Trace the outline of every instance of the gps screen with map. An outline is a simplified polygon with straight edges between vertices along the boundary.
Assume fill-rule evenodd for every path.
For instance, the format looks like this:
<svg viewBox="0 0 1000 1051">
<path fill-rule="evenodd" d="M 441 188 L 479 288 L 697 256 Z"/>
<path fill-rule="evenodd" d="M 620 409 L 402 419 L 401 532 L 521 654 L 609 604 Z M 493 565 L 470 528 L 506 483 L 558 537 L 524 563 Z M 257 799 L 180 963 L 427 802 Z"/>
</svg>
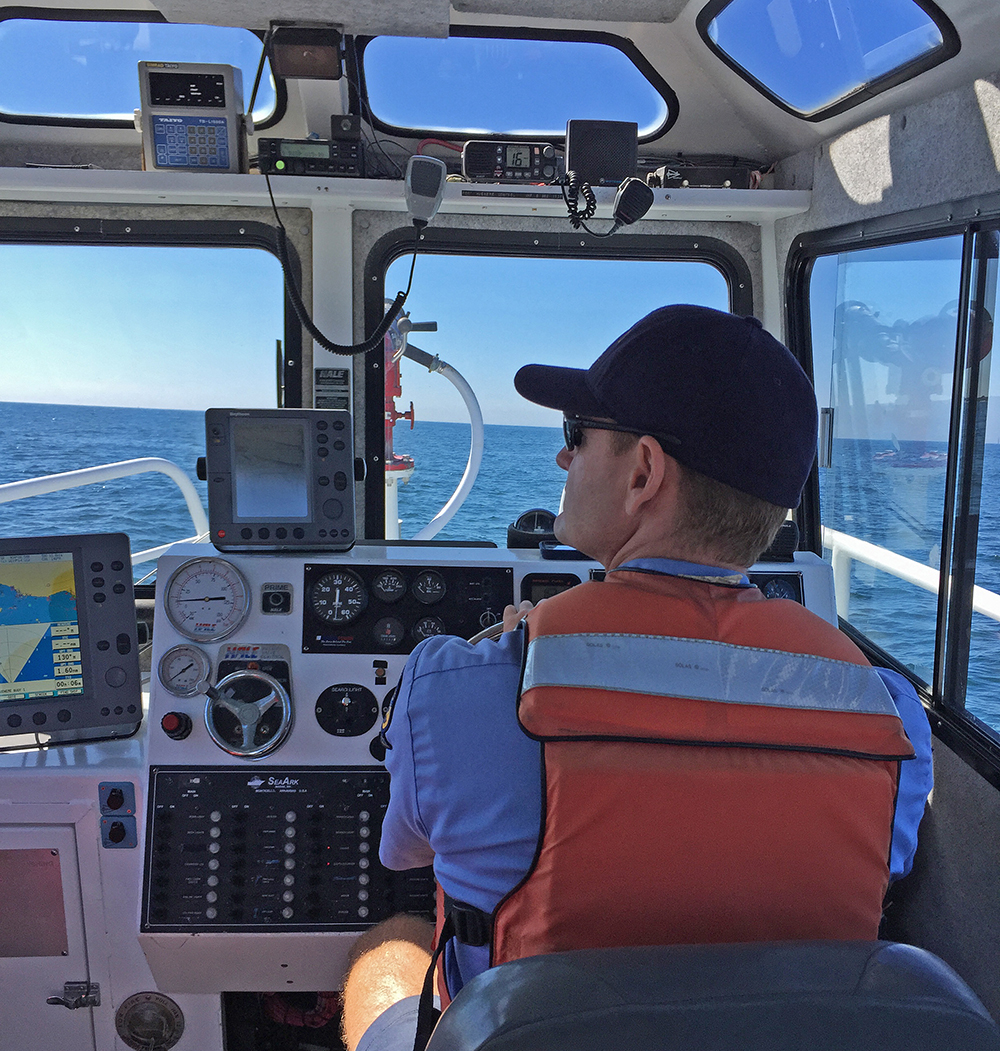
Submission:
<svg viewBox="0 0 1000 1051">
<path fill-rule="evenodd" d="M 0 554 L 0 702 L 82 694 L 84 689 L 73 555 L 67 552 Z"/>
</svg>

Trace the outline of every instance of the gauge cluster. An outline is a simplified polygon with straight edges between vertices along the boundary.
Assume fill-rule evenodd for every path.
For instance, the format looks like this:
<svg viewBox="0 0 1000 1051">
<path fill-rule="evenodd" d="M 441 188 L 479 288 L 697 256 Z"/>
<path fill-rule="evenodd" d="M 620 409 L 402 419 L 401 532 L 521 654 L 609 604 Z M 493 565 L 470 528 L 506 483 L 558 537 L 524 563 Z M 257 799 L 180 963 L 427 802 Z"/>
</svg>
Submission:
<svg viewBox="0 0 1000 1051">
<path fill-rule="evenodd" d="M 302 653 L 408 653 L 420 642 L 435 635 L 448 634 L 469 637 L 500 620 L 504 606 L 514 601 L 513 568 L 495 567 L 396 565 L 340 565 L 305 563 L 303 585 L 304 597 Z"/>
</svg>

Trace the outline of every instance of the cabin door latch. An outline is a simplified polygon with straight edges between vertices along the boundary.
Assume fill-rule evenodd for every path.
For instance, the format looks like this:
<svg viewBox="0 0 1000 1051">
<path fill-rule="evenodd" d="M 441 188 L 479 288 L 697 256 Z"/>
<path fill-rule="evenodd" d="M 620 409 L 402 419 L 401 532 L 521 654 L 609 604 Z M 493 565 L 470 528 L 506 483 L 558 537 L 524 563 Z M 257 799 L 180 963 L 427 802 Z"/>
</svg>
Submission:
<svg viewBox="0 0 1000 1051">
<path fill-rule="evenodd" d="M 64 982 L 63 996 L 52 996 L 47 998 L 46 1003 L 50 1005 L 63 1006 L 71 1010 L 83 1007 L 99 1007 L 101 1002 L 99 983 L 81 982 Z"/>
</svg>

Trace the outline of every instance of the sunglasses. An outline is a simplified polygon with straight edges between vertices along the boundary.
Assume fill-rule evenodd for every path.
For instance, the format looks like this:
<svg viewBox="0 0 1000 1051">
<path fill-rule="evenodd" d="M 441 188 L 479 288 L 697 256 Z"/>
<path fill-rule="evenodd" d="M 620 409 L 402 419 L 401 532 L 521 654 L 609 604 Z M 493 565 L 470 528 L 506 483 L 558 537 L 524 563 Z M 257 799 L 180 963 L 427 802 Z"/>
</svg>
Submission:
<svg viewBox="0 0 1000 1051">
<path fill-rule="evenodd" d="M 563 432 L 565 445 L 568 451 L 572 451 L 581 445 L 583 440 L 583 432 L 588 429 L 593 429 L 635 434 L 640 436 L 649 435 L 662 444 L 676 446 L 681 444 L 680 440 L 673 435 L 658 434 L 646 430 L 588 418 L 564 415 L 563 422 Z"/>
</svg>

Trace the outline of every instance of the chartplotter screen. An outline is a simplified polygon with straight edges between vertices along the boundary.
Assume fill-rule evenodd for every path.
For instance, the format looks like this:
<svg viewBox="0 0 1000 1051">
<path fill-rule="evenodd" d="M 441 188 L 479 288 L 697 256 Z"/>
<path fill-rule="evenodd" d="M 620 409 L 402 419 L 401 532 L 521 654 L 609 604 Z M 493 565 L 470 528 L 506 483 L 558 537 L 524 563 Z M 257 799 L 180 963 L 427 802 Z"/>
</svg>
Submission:
<svg viewBox="0 0 1000 1051">
<path fill-rule="evenodd" d="M 71 552 L 45 552 L 41 553 L 0 555 L 0 701 L 83 694 L 84 685 L 73 556 Z"/>
</svg>

